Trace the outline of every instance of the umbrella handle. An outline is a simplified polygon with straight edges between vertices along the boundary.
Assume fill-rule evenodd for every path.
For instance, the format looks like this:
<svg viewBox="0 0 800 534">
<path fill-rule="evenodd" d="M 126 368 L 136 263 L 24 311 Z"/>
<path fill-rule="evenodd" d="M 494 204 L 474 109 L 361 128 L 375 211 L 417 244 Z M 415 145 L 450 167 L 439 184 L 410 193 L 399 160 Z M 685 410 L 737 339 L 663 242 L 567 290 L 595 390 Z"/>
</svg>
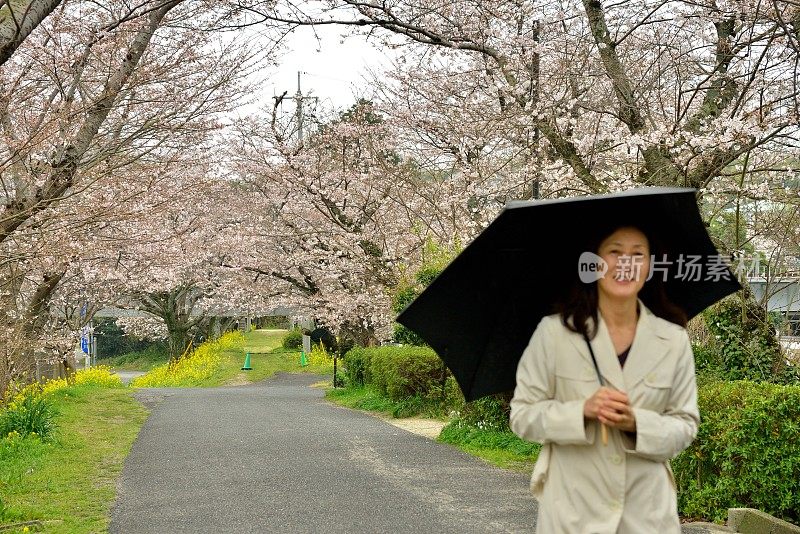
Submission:
<svg viewBox="0 0 800 534">
<path fill-rule="evenodd" d="M 608 446 L 608 430 L 605 424 L 601 424 L 601 439 L 604 446 Z"/>
</svg>

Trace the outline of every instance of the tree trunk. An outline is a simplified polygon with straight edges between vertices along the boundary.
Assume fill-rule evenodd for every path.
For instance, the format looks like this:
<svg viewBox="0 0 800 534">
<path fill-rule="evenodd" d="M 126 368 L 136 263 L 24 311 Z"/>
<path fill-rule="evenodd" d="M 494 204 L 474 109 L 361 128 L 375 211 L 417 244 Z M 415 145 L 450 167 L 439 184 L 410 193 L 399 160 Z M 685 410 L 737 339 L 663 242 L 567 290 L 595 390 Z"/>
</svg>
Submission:
<svg viewBox="0 0 800 534">
<path fill-rule="evenodd" d="M 21 2 L 7 1 L 0 10 L 0 67 L 4 64 L 14 53 L 21 44 L 28 36 L 61 2 L 61 0 L 25 0 Z"/>
<path fill-rule="evenodd" d="M 343 325 L 340 329 L 340 334 L 343 338 L 352 340 L 356 346 L 368 347 L 377 346 L 379 341 L 375 334 L 373 326 L 354 325 L 354 324 L 348 322 Z"/>
<path fill-rule="evenodd" d="M 188 328 L 186 324 L 173 324 L 172 325 L 168 324 L 168 347 L 170 359 L 170 363 L 176 363 L 186 351 L 190 344 L 192 338 L 189 334 Z"/>
<path fill-rule="evenodd" d="M 138 295 L 137 299 L 140 303 L 142 310 L 163 320 L 167 328 L 168 334 L 168 347 L 171 363 L 177 362 L 186 351 L 190 344 L 198 327 L 208 320 L 202 313 L 192 318 L 194 307 L 201 295 L 193 286 L 182 286 L 166 292 Z"/>
</svg>

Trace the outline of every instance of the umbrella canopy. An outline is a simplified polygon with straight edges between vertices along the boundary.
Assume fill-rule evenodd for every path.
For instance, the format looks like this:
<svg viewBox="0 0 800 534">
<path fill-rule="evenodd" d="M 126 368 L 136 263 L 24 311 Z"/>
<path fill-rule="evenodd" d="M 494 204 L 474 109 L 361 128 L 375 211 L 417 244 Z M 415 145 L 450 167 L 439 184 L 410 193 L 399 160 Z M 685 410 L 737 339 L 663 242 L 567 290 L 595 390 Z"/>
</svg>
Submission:
<svg viewBox="0 0 800 534">
<path fill-rule="evenodd" d="M 588 245 L 619 224 L 636 224 L 657 242 L 667 258 L 657 255 L 655 276 L 664 277 L 667 296 L 691 318 L 716 301 L 740 289 L 740 284 L 724 262 L 713 276 L 705 267 L 699 275 L 679 262 L 680 258 L 701 257 L 703 266 L 721 259 L 707 232 L 697 205 L 695 188 L 636 188 L 622 193 L 561 199 L 511 202 L 486 229 L 469 244 L 425 290 L 398 316 L 397 321 L 420 335 L 437 353 L 451 370 L 467 400 L 514 389 L 518 361 L 540 319 L 553 311 L 553 306 L 578 279 L 578 261 Z M 644 289 L 639 296 L 650 307 Z"/>
</svg>

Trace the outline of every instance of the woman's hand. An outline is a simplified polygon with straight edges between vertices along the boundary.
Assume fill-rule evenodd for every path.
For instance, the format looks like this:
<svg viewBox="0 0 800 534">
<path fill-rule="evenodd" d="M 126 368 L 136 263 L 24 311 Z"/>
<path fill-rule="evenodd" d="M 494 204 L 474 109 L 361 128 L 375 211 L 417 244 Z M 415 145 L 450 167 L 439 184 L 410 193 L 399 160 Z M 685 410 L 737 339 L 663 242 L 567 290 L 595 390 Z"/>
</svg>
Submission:
<svg viewBox="0 0 800 534">
<path fill-rule="evenodd" d="M 600 387 L 594 394 L 585 401 L 584 406 L 584 416 L 588 419 L 596 419 L 606 426 L 629 432 L 636 432 L 636 427 L 635 416 L 633 411 L 630 406 L 627 395 L 623 392 L 606 387 Z"/>
</svg>

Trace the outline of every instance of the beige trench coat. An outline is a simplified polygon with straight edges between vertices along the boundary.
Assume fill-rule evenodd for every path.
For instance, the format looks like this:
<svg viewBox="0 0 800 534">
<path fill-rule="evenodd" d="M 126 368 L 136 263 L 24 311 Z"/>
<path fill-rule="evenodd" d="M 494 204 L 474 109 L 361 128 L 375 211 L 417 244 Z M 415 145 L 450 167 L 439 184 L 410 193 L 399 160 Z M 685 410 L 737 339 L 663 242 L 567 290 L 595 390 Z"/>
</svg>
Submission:
<svg viewBox="0 0 800 534">
<path fill-rule="evenodd" d="M 627 393 L 635 415 L 637 428 L 636 439 L 609 427 L 608 446 L 601 444 L 599 421 L 584 421 L 583 402 L 599 388 L 599 382 L 584 337 L 563 327 L 557 314 L 544 317 L 538 325 L 518 364 L 516 389 L 511 404 L 511 427 L 515 434 L 524 439 L 543 444 L 531 478 L 531 490 L 539 502 L 537 534 L 680 533 L 675 484 L 669 461 L 688 446 L 696 435 L 699 420 L 693 354 L 686 329 L 655 316 L 639 299 L 640 313 L 633 342 L 625 366 L 621 368 L 607 327 L 600 314 L 597 334 L 591 342 L 600 371 L 607 385 Z"/>
</svg>

